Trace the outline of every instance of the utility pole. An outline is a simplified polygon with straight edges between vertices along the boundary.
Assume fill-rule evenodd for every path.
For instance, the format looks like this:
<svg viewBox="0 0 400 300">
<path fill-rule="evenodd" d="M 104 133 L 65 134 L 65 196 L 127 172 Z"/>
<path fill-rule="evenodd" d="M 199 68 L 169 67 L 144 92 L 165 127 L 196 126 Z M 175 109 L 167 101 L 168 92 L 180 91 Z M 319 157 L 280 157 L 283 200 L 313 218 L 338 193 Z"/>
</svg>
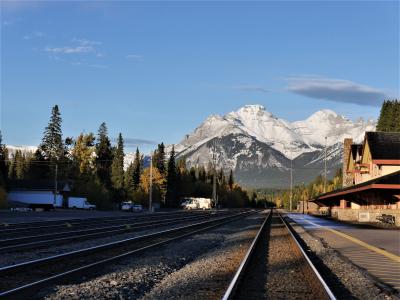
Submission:
<svg viewBox="0 0 400 300">
<path fill-rule="evenodd" d="M 215 204 L 215 208 L 218 209 L 217 191 L 216 188 L 216 163 L 215 146 L 215 139 L 213 142 L 213 157 L 212 155 L 213 163 L 213 192 L 212 196 L 214 204 Z"/>
<path fill-rule="evenodd" d="M 152 210 L 152 182 L 153 178 L 152 174 L 153 164 L 153 152 L 151 152 L 150 161 L 150 173 L 149 190 L 149 211 L 151 214 Z"/>
<path fill-rule="evenodd" d="M 293 160 L 292 150 L 291 153 L 291 158 L 290 162 L 291 160 L 290 175 L 290 211 L 292 211 L 292 205 L 293 189 L 293 168 L 292 164 Z"/>
<path fill-rule="evenodd" d="M 56 162 L 55 166 L 55 170 L 54 185 L 54 206 L 56 206 L 57 193 L 58 187 L 57 178 L 58 180 L 58 165 Z"/>
<path fill-rule="evenodd" d="M 305 202 L 304 204 L 305 200 L 305 197 L 303 197 L 304 193 L 302 196 L 302 201 L 303 215 L 304 213 L 304 206 Z M 304 192 L 305 186 L 304 182 L 303 181 L 302 184 L 302 188 Z"/>
<path fill-rule="evenodd" d="M 327 136 L 325 136 L 325 143 L 324 160 L 324 193 L 326 193 L 327 174 Z"/>
</svg>

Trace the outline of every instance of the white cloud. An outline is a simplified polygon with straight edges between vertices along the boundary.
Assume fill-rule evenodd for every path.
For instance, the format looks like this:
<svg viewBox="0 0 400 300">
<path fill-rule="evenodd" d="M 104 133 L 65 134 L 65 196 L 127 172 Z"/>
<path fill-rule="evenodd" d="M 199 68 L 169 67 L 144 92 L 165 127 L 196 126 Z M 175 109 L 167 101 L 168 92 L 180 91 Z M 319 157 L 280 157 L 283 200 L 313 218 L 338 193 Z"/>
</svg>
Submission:
<svg viewBox="0 0 400 300">
<path fill-rule="evenodd" d="M 96 45 L 101 45 L 102 43 L 100 42 L 83 39 L 81 39 L 75 38 L 70 41 L 77 45 L 71 45 L 59 47 L 53 47 L 47 46 L 44 50 L 45 52 L 63 54 L 75 54 L 94 53 L 97 57 L 101 57 L 102 55 L 103 54 L 97 52 Z"/>
<path fill-rule="evenodd" d="M 316 99 L 357 104 L 359 105 L 376 106 L 380 106 L 383 100 L 388 97 L 387 93 L 383 90 L 343 79 L 335 79 L 316 76 L 298 76 L 296 77 L 291 77 L 286 79 L 289 83 L 286 89 L 291 92 L 304 96 Z"/>
<path fill-rule="evenodd" d="M 84 53 L 88 53 L 93 52 L 96 50 L 91 46 L 77 46 L 73 47 L 69 46 L 66 46 L 62 47 L 46 47 L 45 50 L 47 52 L 54 53 L 69 54 Z"/>
<path fill-rule="evenodd" d="M 123 139 L 124 141 L 124 145 L 128 147 L 133 147 L 147 145 L 157 145 L 157 142 L 150 140 L 138 138 L 132 138 L 128 137 Z M 112 138 L 111 140 L 116 143 L 117 142 L 117 138 Z"/>
<path fill-rule="evenodd" d="M 71 41 L 77 43 L 81 45 L 101 45 L 102 43 L 97 41 L 93 41 L 86 39 L 73 38 Z"/>
</svg>

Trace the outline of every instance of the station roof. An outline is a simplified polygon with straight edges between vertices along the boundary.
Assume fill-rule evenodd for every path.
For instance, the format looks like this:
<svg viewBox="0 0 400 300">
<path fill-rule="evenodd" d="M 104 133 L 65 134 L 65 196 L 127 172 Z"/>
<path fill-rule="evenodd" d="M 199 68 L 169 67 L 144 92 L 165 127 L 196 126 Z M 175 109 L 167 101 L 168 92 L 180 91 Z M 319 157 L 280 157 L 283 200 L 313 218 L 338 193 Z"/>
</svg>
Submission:
<svg viewBox="0 0 400 300">
<path fill-rule="evenodd" d="M 369 191 L 374 190 L 383 190 L 387 191 L 396 190 L 400 193 L 400 171 L 398 171 L 393 173 L 370 180 L 359 184 L 336 190 L 320 195 L 310 201 L 324 203 L 353 194 L 357 194 L 361 192 Z"/>
<path fill-rule="evenodd" d="M 368 142 L 370 148 L 372 159 L 377 160 L 400 160 L 400 132 L 366 132 L 365 138 Z"/>
</svg>

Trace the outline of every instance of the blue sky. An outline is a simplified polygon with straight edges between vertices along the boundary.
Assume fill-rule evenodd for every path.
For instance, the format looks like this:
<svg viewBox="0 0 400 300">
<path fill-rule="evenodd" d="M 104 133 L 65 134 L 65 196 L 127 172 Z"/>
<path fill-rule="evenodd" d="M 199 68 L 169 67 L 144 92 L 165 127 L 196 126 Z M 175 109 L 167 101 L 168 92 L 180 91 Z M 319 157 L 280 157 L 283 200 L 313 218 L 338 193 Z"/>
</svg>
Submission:
<svg viewBox="0 0 400 300">
<path fill-rule="evenodd" d="M 146 152 L 149 148 L 145 141 L 178 142 L 202 122 L 210 114 L 224 114 L 247 104 L 263 104 L 269 112 L 291 121 L 303 119 L 319 109 L 328 108 L 352 118 L 377 118 L 382 99 L 399 97 L 399 1 L 366 1 L 346 2 L 342 1 L 222 2 L 119 2 L 1 1 L 1 126 L 5 144 L 38 145 L 49 118 L 51 107 L 59 103 L 63 119 L 64 136 L 76 136 L 81 132 L 96 132 L 100 123 L 104 121 L 108 124 L 110 136 L 116 136 L 120 131 L 127 140 L 129 152 L 137 144 Z"/>
</svg>

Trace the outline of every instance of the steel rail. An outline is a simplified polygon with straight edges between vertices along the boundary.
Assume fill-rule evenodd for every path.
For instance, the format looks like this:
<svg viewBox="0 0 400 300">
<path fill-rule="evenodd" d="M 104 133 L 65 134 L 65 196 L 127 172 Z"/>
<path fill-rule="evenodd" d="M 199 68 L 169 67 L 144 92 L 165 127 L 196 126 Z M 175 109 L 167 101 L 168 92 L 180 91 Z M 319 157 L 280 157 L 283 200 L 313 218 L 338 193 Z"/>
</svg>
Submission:
<svg viewBox="0 0 400 300">
<path fill-rule="evenodd" d="M 4 253 L 12 251 L 18 251 L 36 248 L 35 249 L 42 247 L 49 247 L 74 241 L 87 240 L 102 237 L 106 237 L 115 234 L 120 234 L 127 233 L 156 226 L 162 226 L 183 223 L 189 221 L 195 221 L 211 217 L 213 215 L 201 215 L 199 216 L 189 216 L 181 218 L 170 218 L 156 221 L 137 223 L 129 223 L 105 227 L 99 227 L 90 229 L 82 230 L 51 234 L 40 235 L 16 238 L 14 239 L 0 240 L 0 253 Z"/>
<path fill-rule="evenodd" d="M 30 295 L 42 287 L 47 286 L 51 283 L 57 282 L 63 279 L 71 278 L 72 275 L 85 274 L 89 270 L 121 259 L 148 249 L 152 248 L 172 242 L 194 234 L 199 233 L 229 223 L 255 212 L 253 211 L 246 211 L 228 216 L 184 226 L 178 228 L 166 230 L 155 233 L 97 246 L 79 250 L 63 254 L 6 267 L 0 268 L 0 275 L 3 276 L 10 272 L 21 271 L 34 267 L 44 263 L 56 262 L 63 258 L 79 257 L 83 254 L 94 253 L 100 250 L 108 249 L 117 245 L 120 246 L 127 243 L 131 243 L 135 241 L 154 238 L 167 233 L 177 233 L 189 229 L 194 229 L 194 230 L 148 245 L 132 250 L 82 266 L 60 273 L 8 290 L 0 292 L 0 299 L 21 299 L 22 296 Z"/>
<path fill-rule="evenodd" d="M 323 288 L 325 292 L 327 297 L 331 300 L 336 300 L 335 296 L 321 275 L 312 262 L 307 253 L 303 248 L 294 232 L 294 230 L 292 226 L 284 219 L 280 213 L 278 213 L 278 214 L 282 221 L 284 223 L 292 238 L 295 242 L 298 248 L 307 262 L 309 267 L 311 268 L 314 274 Z"/>
<path fill-rule="evenodd" d="M 13 237 L 13 236 L 0 239 L 0 248 L 4 245 L 8 245 L 15 244 L 22 242 L 26 242 L 31 240 L 34 241 L 38 239 L 44 238 L 59 237 L 67 236 L 74 233 L 79 234 L 94 232 L 98 230 L 103 230 L 123 227 L 124 226 L 135 226 L 144 225 L 157 224 L 164 221 L 175 220 L 179 220 L 195 218 L 199 218 L 211 216 L 211 215 L 205 215 L 181 216 L 177 217 L 169 216 L 166 218 L 162 218 L 155 220 L 126 220 L 129 222 L 123 222 L 114 225 L 110 224 L 110 225 L 102 223 L 96 223 L 96 225 L 101 225 L 103 226 L 85 228 L 83 229 L 74 227 L 69 230 L 55 233 L 35 234 Z M 220 215 L 227 214 L 225 213 L 221 213 Z"/>
<path fill-rule="evenodd" d="M 17 229 L 27 227 L 31 228 L 37 225 L 41 226 L 42 225 L 59 224 L 57 223 L 69 222 L 94 221 L 109 220 L 116 219 L 120 219 L 136 217 L 146 217 L 161 214 L 165 214 L 166 212 L 160 213 L 162 212 L 158 212 L 150 215 L 141 215 L 135 216 L 131 215 L 131 216 L 127 215 L 113 216 L 95 217 L 81 218 L 71 218 L 52 220 L 41 220 L 29 222 L 16 222 L 12 223 L 6 222 L 0 223 L 0 229 L 4 229 L 13 228 Z"/>
<path fill-rule="evenodd" d="M 183 226 L 176 228 L 163 230 L 157 232 L 129 238 L 90 247 L 61 254 L 34 260 L 4 267 L 0 267 L 0 276 L 4 275 L 5 273 L 10 272 L 17 271 L 21 269 L 28 269 L 37 265 L 44 263 L 55 261 L 66 258 L 76 257 L 80 257 L 80 255 L 86 254 L 117 247 L 144 240 L 157 237 L 168 233 L 177 232 L 177 231 L 194 227 L 235 217 L 248 213 L 249 212 L 242 212 L 242 213 L 230 215 L 225 217 L 217 218 L 193 224 Z"/>
<path fill-rule="evenodd" d="M 247 252 L 235 274 L 228 287 L 223 297 L 222 296 L 222 300 L 227 300 L 232 298 L 235 293 L 236 289 L 237 289 L 241 279 L 246 271 L 246 269 L 251 259 L 253 254 L 254 254 L 255 248 L 259 240 L 262 233 L 270 220 L 272 216 L 272 209 L 265 218 L 256 236 L 250 246 Z"/>
<path fill-rule="evenodd" d="M 39 226 L 31 225 L 34 223 L 24 223 L 24 226 L 19 227 L 7 226 L 0 228 L 0 236 L 4 234 L 34 230 L 47 229 L 51 228 L 64 227 L 67 225 L 74 226 L 78 226 L 95 225 L 101 222 L 113 223 L 118 222 L 122 222 L 125 220 L 142 220 L 153 219 L 160 216 L 165 216 L 189 214 L 188 212 L 182 212 L 176 212 L 168 214 L 166 213 L 158 213 L 157 215 L 129 216 L 123 217 L 101 218 L 75 219 L 71 219 L 52 221 L 41 221 Z M 196 214 L 201 214 L 198 212 L 190 212 Z M 206 212 L 201 212 L 202 213 Z"/>
<path fill-rule="evenodd" d="M 226 300 L 233 299 L 237 290 L 238 290 L 241 280 L 246 272 L 249 264 L 255 252 L 256 247 L 261 235 L 264 231 L 268 222 L 271 218 L 273 213 L 272 210 L 266 218 L 248 250 L 239 267 L 225 292 L 221 300 Z M 283 218 L 280 213 L 277 213 L 283 223 L 290 234 L 290 236 L 295 243 L 297 247 L 315 276 L 323 290 L 327 298 L 331 300 L 336 300 L 336 298 L 331 290 L 327 284 L 310 259 L 308 255 L 299 242 L 298 239 L 293 232 L 294 229 Z"/>
</svg>

